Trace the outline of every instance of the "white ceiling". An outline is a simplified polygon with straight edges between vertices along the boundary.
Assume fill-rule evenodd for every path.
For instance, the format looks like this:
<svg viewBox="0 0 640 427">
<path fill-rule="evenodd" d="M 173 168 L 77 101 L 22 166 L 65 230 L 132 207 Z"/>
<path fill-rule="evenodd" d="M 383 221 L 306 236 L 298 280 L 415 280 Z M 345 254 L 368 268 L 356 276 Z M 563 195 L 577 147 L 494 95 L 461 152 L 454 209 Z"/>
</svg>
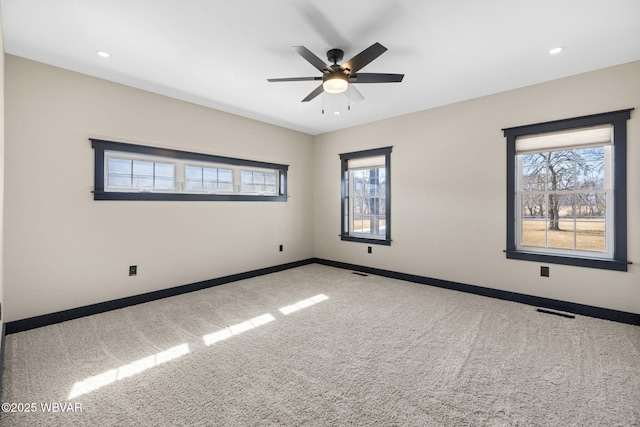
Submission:
<svg viewBox="0 0 640 427">
<path fill-rule="evenodd" d="M 2 0 L 5 52 L 292 129 L 313 135 L 640 59 L 640 0 L 287 0 Z M 353 104 L 347 112 L 347 98 L 342 95 L 322 95 L 307 104 L 300 102 L 319 82 L 268 83 L 266 78 L 316 76 L 321 74 L 290 47 L 302 44 L 324 60 L 330 47 L 345 50 L 345 61 L 377 41 L 390 49 L 361 72 L 406 74 L 403 83 L 357 85 L 366 100 Z M 558 55 L 549 55 L 548 50 L 559 45 L 566 49 Z M 100 49 L 112 54 L 107 60 L 95 54 Z"/>
</svg>

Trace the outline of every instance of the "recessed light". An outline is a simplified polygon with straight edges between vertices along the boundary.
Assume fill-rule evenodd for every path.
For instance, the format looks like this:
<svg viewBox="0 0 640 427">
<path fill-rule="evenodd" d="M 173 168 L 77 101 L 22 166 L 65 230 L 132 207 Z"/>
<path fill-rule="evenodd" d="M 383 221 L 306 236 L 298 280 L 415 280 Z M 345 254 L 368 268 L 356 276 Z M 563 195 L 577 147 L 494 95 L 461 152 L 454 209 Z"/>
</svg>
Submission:
<svg viewBox="0 0 640 427">
<path fill-rule="evenodd" d="M 554 55 L 559 53 L 563 51 L 564 49 L 564 47 L 556 47 L 549 50 L 549 54 L 550 54 Z"/>
<path fill-rule="evenodd" d="M 340 111 L 334 111 L 334 115 L 340 115 L 341 114 Z"/>
<path fill-rule="evenodd" d="M 101 50 L 97 51 L 96 50 L 96 54 L 100 56 L 101 57 L 106 58 L 110 57 L 110 55 L 109 53 L 105 51 L 99 51 Z"/>
</svg>

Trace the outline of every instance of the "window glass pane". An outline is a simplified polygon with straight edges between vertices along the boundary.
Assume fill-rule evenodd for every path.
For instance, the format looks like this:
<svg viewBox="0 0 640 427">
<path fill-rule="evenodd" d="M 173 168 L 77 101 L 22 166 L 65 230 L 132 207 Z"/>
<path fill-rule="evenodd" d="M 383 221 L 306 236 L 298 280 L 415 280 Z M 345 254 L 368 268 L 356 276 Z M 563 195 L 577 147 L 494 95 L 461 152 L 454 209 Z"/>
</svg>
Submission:
<svg viewBox="0 0 640 427">
<path fill-rule="evenodd" d="M 174 182 L 175 168 L 173 164 L 163 163 L 155 163 L 154 166 L 155 175 L 154 178 L 154 189 L 165 190 L 174 190 L 175 186 Z"/>
<path fill-rule="evenodd" d="M 132 161 L 123 159 L 113 158 L 109 158 L 108 165 L 108 170 L 110 175 L 118 174 L 131 175 L 132 171 Z"/>
<path fill-rule="evenodd" d="M 232 180 L 233 176 L 232 170 L 223 169 L 219 169 L 219 173 L 218 178 L 219 176 L 219 182 L 230 183 L 232 183 L 233 179 Z"/>
<path fill-rule="evenodd" d="M 520 184 L 523 190 L 527 191 L 540 190 L 544 190 L 546 187 L 548 169 L 547 164 L 548 153 L 537 153 L 533 154 L 526 154 L 521 156 L 522 162 L 522 172 Z"/>
<path fill-rule="evenodd" d="M 109 175 L 108 180 L 108 186 L 112 188 L 131 188 L 132 181 L 130 175 L 123 176 L 115 175 Z"/>
<path fill-rule="evenodd" d="M 576 169 L 576 185 L 578 189 L 605 189 L 605 166 L 604 147 L 591 147 L 593 148 L 588 148 L 576 150 L 576 155 L 578 159 L 578 163 Z"/>
<path fill-rule="evenodd" d="M 202 169 L 203 168 L 189 165 L 185 165 L 185 190 L 190 191 L 197 191 L 202 190 Z"/>
<path fill-rule="evenodd" d="M 216 168 L 210 168 L 204 167 L 206 168 L 202 168 L 202 177 L 203 175 L 202 185 L 203 189 L 209 191 L 217 191 L 217 172 L 218 172 Z"/>
<path fill-rule="evenodd" d="M 203 168 L 194 166 L 186 165 L 185 168 L 185 175 L 187 180 L 198 180 L 198 181 L 202 179 L 202 169 Z"/>
<path fill-rule="evenodd" d="M 217 175 L 218 171 L 216 168 L 212 168 L 204 167 L 203 169 L 202 167 L 202 172 L 203 180 L 208 181 L 217 181 Z"/>
<path fill-rule="evenodd" d="M 521 236 L 521 243 L 523 246 L 538 247 L 546 247 L 546 240 L 547 226 L 546 217 L 541 219 L 527 219 L 522 221 Z"/>
<path fill-rule="evenodd" d="M 576 176 L 576 188 L 582 190 L 586 189 L 595 190 L 603 190 L 605 187 L 605 174 L 604 161 L 600 162 L 587 162 L 579 164 Z"/>
<path fill-rule="evenodd" d="M 107 188 L 131 188 L 132 180 L 131 181 L 132 167 L 132 161 L 123 159 L 113 158 L 109 158 L 107 166 Z"/>
<path fill-rule="evenodd" d="M 275 173 L 265 173 L 265 192 L 270 193 L 276 193 L 277 189 L 277 178 Z"/>
<path fill-rule="evenodd" d="M 553 221 L 549 220 L 549 228 L 547 237 L 548 241 L 548 247 L 551 248 L 572 250 L 575 248 L 574 221 L 572 218 L 567 220 L 563 219 L 557 222 L 557 228 L 552 228 Z"/>
<path fill-rule="evenodd" d="M 526 220 L 527 219 L 538 219 L 546 217 L 546 203 L 545 198 L 543 194 L 537 194 L 531 195 L 525 194 L 520 197 L 521 202 L 521 206 L 520 206 L 522 218 Z"/>
<path fill-rule="evenodd" d="M 563 190 L 570 190 L 574 188 L 575 182 L 575 158 L 573 150 L 569 151 L 549 152 L 547 168 L 548 166 L 547 186 L 548 190 L 552 191 Z"/>
<path fill-rule="evenodd" d="M 168 190 L 173 190 L 175 187 L 173 178 L 156 177 L 155 180 L 154 187 L 155 189 Z"/>
<path fill-rule="evenodd" d="M 361 198 L 354 198 L 353 201 L 353 214 L 356 215 L 362 215 L 363 213 L 363 202 Z"/>
<path fill-rule="evenodd" d="M 363 216 L 354 216 L 354 232 L 359 233 L 363 233 L 369 229 L 369 225 L 368 218 L 367 218 Z"/>
<path fill-rule="evenodd" d="M 576 193 L 576 214 L 578 218 L 583 219 L 604 218 L 606 214 L 606 193 Z"/>
<path fill-rule="evenodd" d="M 604 219 L 593 219 L 591 220 L 580 220 L 576 221 L 576 249 L 589 251 L 604 252 L 606 251 L 606 228 Z"/>
<path fill-rule="evenodd" d="M 519 198 L 522 221 L 521 230 L 521 244 L 525 246 L 546 247 L 547 210 L 546 205 L 546 199 L 543 194 L 529 195 L 524 194 Z"/>
<path fill-rule="evenodd" d="M 218 169 L 218 191 L 225 192 L 233 192 L 233 171 L 226 169 Z"/>
<path fill-rule="evenodd" d="M 153 162 L 133 160 L 133 168 L 132 187 L 138 189 L 149 189 L 153 188 Z"/>
<path fill-rule="evenodd" d="M 241 171 L 241 191 L 244 192 L 254 192 L 253 179 L 253 173 L 250 171 Z"/>
<path fill-rule="evenodd" d="M 601 252 L 606 252 L 606 193 L 578 193 L 576 196 L 576 216 L 577 220 L 576 231 L 576 249 Z"/>
<path fill-rule="evenodd" d="M 149 177 L 153 177 L 153 162 L 134 160 L 133 163 L 133 176 Z"/>
<path fill-rule="evenodd" d="M 174 174 L 174 166 L 173 164 L 161 163 L 155 163 L 155 176 L 158 177 L 172 178 L 173 180 Z"/>
</svg>

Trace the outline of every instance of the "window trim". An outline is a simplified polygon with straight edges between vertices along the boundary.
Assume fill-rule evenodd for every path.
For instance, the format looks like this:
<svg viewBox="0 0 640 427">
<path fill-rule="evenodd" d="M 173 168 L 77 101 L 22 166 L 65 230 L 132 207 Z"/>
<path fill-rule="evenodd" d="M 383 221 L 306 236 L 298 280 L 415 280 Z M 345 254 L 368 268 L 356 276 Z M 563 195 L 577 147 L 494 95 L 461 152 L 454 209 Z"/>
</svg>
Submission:
<svg viewBox="0 0 640 427">
<path fill-rule="evenodd" d="M 528 125 L 502 129 L 507 140 L 507 197 L 506 258 L 513 259 L 558 264 L 621 271 L 628 271 L 627 250 L 627 195 L 626 146 L 627 136 L 626 123 L 630 118 L 631 109 L 622 110 Z M 614 228 L 614 238 L 613 259 L 591 258 L 586 256 L 551 254 L 538 252 L 517 250 L 516 245 L 516 180 L 517 164 L 516 139 L 522 136 L 597 126 L 608 124 L 613 125 L 613 146 L 614 152 L 613 166 L 614 210 L 613 214 Z"/>
<path fill-rule="evenodd" d="M 340 222 L 341 226 L 340 235 L 341 240 L 371 244 L 391 246 L 391 167 L 390 156 L 393 146 L 366 150 L 355 152 L 340 154 L 341 164 L 341 217 Z M 351 224 L 345 224 L 345 221 L 351 222 L 348 215 L 349 209 L 345 207 L 345 201 L 349 199 L 349 181 L 348 176 L 349 172 L 348 165 L 348 160 L 385 156 L 385 212 L 386 221 L 385 232 L 385 239 L 362 237 L 350 234 Z"/>
<path fill-rule="evenodd" d="M 288 165 L 264 162 L 235 158 L 177 150 L 90 138 L 94 153 L 94 200 L 137 200 L 160 201 L 274 201 L 287 202 Z M 161 157 L 183 161 L 192 161 L 239 167 L 246 167 L 260 169 L 269 169 L 278 171 L 279 195 L 262 195 L 235 193 L 182 193 L 174 190 L 165 192 L 159 191 L 146 192 L 132 191 L 105 191 L 105 151 Z"/>
</svg>

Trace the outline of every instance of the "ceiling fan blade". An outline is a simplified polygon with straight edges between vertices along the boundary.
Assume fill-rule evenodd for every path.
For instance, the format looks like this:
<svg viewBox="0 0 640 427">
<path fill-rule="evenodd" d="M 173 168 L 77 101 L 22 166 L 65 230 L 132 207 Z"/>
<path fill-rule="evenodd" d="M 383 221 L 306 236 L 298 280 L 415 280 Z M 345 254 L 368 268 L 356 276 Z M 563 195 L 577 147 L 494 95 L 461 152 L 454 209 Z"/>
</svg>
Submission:
<svg viewBox="0 0 640 427">
<path fill-rule="evenodd" d="M 371 46 L 358 54 L 348 61 L 345 62 L 341 67 L 343 70 L 347 68 L 350 69 L 350 73 L 354 74 L 374 60 L 388 49 L 379 43 L 377 42 Z"/>
<path fill-rule="evenodd" d="M 349 97 L 351 101 L 358 102 L 362 101 L 365 99 L 361 92 L 353 85 L 349 85 L 348 89 L 344 92 L 342 93 L 346 96 Z"/>
<path fill-rule="evenodd" d="M 324 90 L 323 85 L 321 84 L 301 101 L 302 102 L 307 102 L 313 99 L 323 92 Z"/>
<path fill-rule="evenodd" d="M 313 53 L 303 46 L 293 46 L 293 49 L 301 56 L 317 69 L 322 72 L 326 72 L 331 71 L 327 64 Z"/>
<path fill-rule="evenodd" d="M 322 80 L 322 77 L 294 77 L 292 78 L 275 78 L 267 79 L 268 82 L 284 82 L 303 81 L 315 81 Z"/>
<path fill-rule="evenodd" d="M 404 74 L 396 74 L 374 73 L 359 73 L 349 79 L 351 83 L 379 83 L 400 82 L 403 80 Z"/>
</svg>

